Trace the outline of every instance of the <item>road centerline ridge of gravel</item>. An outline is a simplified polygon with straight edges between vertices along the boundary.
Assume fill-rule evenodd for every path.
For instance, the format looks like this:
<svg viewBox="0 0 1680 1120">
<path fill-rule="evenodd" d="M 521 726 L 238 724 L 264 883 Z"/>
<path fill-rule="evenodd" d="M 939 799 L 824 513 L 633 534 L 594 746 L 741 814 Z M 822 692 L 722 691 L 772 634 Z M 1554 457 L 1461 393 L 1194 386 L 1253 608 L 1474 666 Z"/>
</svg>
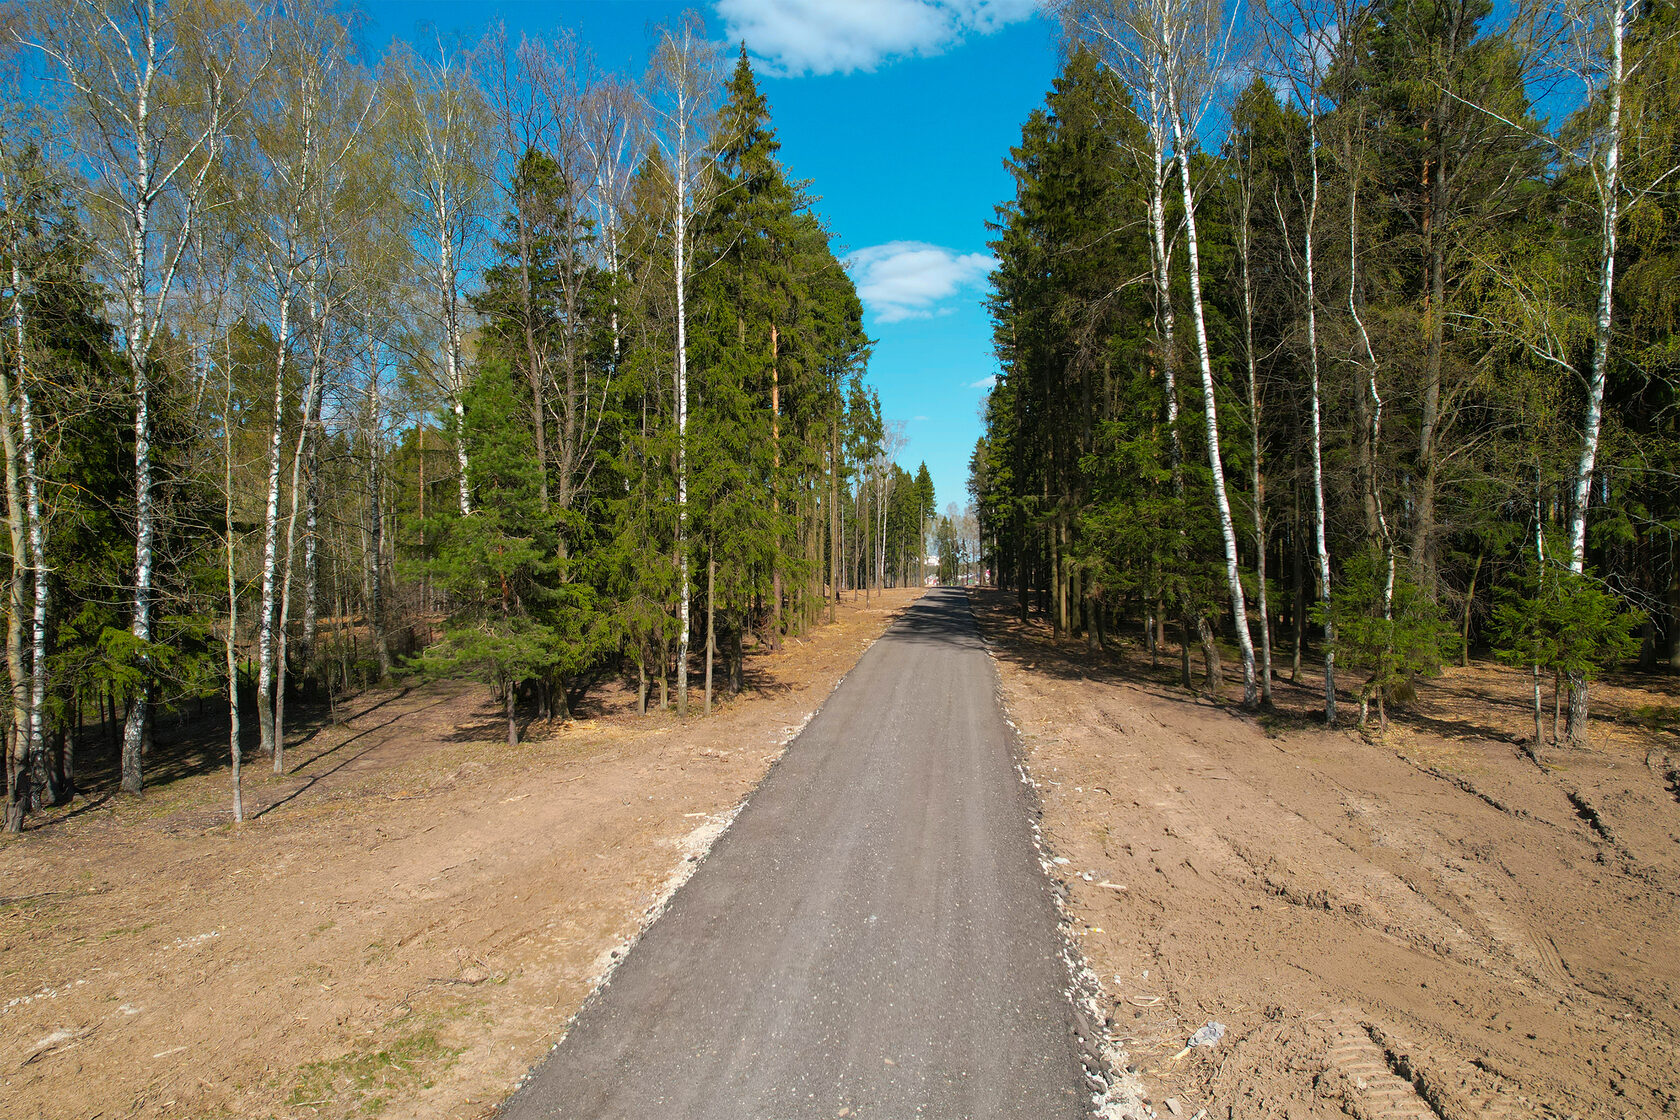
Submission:
<svg viewBox="0 0 1680 1120">
<path fill-rule="evenodd" d="M 780 760 L 709 856 L 576 1020 L 566 1038 L 498 1112 L 500 1119 L 794 1120 L 835 1117 L 1057 1120 L 1086 1116 L 1054 904 L 1032 842 L 1025 792 L 1014 771 L 1011 734 L 997 702 L 994 674 L 963 592 L 936 589 L 915 602 L 866 653 Z"/>
</svg>

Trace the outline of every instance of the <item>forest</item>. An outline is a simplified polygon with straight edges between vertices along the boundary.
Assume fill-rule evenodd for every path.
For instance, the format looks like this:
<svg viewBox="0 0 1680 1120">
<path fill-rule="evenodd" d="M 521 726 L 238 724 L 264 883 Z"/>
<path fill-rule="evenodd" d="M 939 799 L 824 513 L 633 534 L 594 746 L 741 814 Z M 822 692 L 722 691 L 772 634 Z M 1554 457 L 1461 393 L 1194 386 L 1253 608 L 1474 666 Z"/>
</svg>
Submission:
<svg viewBox="0 0 1680 1120">
<path fill-rule="evenodd" d="M 862 307 L 805 182 L 789 176 L 744 47 L 735 65 L 693 20 L 655 31 L 645 75 L 604 73 L 568 33 L 537 42 L 494 27 L 477 42 L 398 43 L 368 58 L 349 18 L 328 3 L 245 4 L 238 0 L 47 0 L 6 8 L 0 39 L 9 93 L 0 128 L 1 443 L 5 472 L 7 830 L 76 793 L 77 755 L 119 753 L 121 790 L 140 795 L 157 721 L 218 702 L 227 710 L 234 819 L 241 819 L 240 762 L 252 754 L 283 772 L 288 702 L 329 699 L 397 675 L 482 679 L 503 711 L 510 745 L 532 720 L 560 720 L 603 680 L 630 680 L 643 712 L 741 689 L 743 641 L 774 647 L 819 622 L 842 591 L 921 583 L 933 483 L 896 465 L 905 443 L 869 384 Z"/>
<path fill-rule="evenodd" d="M 1572 0 L 1495 6 L 1487 0 L 1275 0 L 1242 9 L 1207 0 L 1067 0 L 1057 6 L 1067 45 L 1062 72 L 1009 155 L 1015 194 L 996 211 L 992 308 L 1001 371 L 970 466 L 985 566 L 1064 636 L 1098 647 L 1140 639 L 1157 659 L 1176 637 L 1182 685 L 1193 687 L 1192 651 L 1200 650 L 1206 690 L 1216 693 L 1232 649 L 1240 663 L 1245 707 L 1270 705 L 1274 681 L 1322 673 L 1322 719 L 1334 726 L 1340 698 L 1357 702 L 1359 725 L 1409 701 L 1418 680 L 1476 652 L 1520 668 L 1531 682 L 1535 740 L 1584 737 L 1592 682 L 1609 667 L 1680 668 L 1680 507 L 1676 500 L 1677 269 L 1680 265 L 1680 12 L 1667 0 Z"/>
</svg>

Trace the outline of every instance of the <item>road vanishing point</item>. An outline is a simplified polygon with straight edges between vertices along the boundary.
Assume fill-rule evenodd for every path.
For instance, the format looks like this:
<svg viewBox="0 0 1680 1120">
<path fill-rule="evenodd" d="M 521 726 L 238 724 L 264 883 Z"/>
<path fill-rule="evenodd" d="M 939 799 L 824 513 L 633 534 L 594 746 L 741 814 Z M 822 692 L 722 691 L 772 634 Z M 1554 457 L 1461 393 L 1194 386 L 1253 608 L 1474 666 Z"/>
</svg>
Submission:
<svg viewBox="0 0 1680 1120">
<path fill-rule="evenodd" d="M 843 1117 L 890 1120 L 1070 1120 L 1088 1115 L 1053 897 L 1032 841 L 1028 792 L 1015 774 L 1011 732 L 998 705 L 994 672 L 963 591 L 935 589 L 916 601 L 868 651 L 783 756 L 694 875 L 578 1016 L 567 1036 L 498 1112 L 499 1120 L 796 1120 Z"/>
</svg>

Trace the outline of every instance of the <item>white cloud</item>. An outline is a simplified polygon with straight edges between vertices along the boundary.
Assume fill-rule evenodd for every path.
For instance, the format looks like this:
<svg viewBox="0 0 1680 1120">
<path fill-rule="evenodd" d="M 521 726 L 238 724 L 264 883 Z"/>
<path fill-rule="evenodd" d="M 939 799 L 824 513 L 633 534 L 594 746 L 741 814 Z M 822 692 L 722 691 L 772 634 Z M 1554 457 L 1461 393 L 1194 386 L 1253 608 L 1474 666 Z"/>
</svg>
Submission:
<svg viewBox="0 0 1680 1120">
<path fill-rule="evenodd" d="M 938 55 L 970 34 L 989 34 L 1005 26 L 1032 18 L 1040 0 L 716 0 L 715 8 L 724 21 L 729 42 L 745 40 L 751 52 L 765 64 L 770 73 L 781 76 L 872 71 L 882 62 L 901 57 Z"/>
<path fill-rule="evenodd" d="M 969 384 L 968 388 L 974 388 L 990 390 L 995 387 L 997 380 L 996 375 L 988 375 Z"/>
<path fill-rule="evenodd" d="M 938 304 L 967 289 L 979 286 L 998 262 L 986 253 L 960 254 L 946 248 L 921 242 L 896 241 L 855 251 L 846 262 L 857 284 L 859 296 L 880 322 L 887 323 L 908 319 L 932 317 Z"/>
</svg>

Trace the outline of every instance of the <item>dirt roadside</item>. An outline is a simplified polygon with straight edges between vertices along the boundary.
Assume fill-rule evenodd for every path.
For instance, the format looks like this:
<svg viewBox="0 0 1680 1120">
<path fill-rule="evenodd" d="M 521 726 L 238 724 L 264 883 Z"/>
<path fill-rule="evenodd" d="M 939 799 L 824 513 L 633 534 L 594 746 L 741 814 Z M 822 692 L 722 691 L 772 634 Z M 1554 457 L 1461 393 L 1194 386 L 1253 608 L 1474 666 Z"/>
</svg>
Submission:
<svg viewBox="0 0 1680 1120">
<path fill-rule="evenodd" d="M 85 801 L 0 849 L 0 1097 L 7 1120 L 68 1117 L 466 1117 L 486 1115 L 561 1035 L 568 1018 L 841 677 L 919 588 L 842 605 L 838 622 L 777 653 L 748 654 L 749 691 L 709 719 L 635 716 L 626 693 L 610 689 L 588 718 L 510 753 L 482 687 L 432 687 L 363 696 L 293 749 L 286 776 L 272 777 L 253 759 L 243 828 L 227 824 L 225 767 L 155 786 L 142 801 Z"/>
<path fill-rule="evenodd" d="M 1104 986 L 1109 1025 L 1157 1114 L 1217 1117 L 1645 1117 L 1680 1113 L 1680 752 L 1680 686 L 1661 679 L 1600 687 L 1591 749 L 1530 748 L 1522 677 L 1490 666 L 1456 669 L 1422 687 L 1417 710 L 1381 737 L 1326 730 L 1305 718 L 1315 700 L 1311 681 L 1279 690 L 1279 712 L 1257 720 L 1174 689 L 1139 655 L 1093 658 L 1071 643 L 1053 644 L 1047 626 L 1020 623 L 1008 596 L 979 591 L 973 603 L 998 661 L 1006 704 L 1022 735 L 1025 761 L 1042 800 L 1042 827 L 1068 894 L 1073 930 Z M 1190 1035 L 1210 1020 L 1226 1027 L 1222 1042 L 1178 1056 Z"/>
</svg>

